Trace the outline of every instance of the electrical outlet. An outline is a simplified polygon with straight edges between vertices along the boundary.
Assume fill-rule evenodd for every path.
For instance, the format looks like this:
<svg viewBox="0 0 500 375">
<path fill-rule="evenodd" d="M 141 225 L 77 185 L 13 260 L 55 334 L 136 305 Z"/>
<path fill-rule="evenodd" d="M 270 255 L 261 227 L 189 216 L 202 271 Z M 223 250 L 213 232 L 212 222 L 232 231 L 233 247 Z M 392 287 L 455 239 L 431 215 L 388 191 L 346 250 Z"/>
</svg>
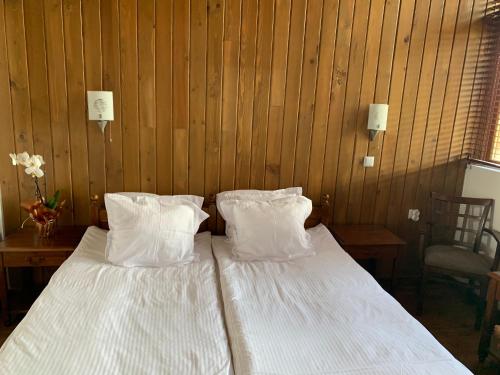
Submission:
<svg viewBox="0 0 500 375">
<path fill-rule="evenodd" d="M 420 218 L 420 213 L 419 209 L 409 209 L 408 214 L 408 219 L 414 221 L 414 222 L 418 222 Z"/>
<path fill-rule="evenodd" d="M 365 156 L 363 160 L 363 165 L 365 168 L 369 167 L 373 167 L 374 165 L 374 156 Z"/>
</svg>

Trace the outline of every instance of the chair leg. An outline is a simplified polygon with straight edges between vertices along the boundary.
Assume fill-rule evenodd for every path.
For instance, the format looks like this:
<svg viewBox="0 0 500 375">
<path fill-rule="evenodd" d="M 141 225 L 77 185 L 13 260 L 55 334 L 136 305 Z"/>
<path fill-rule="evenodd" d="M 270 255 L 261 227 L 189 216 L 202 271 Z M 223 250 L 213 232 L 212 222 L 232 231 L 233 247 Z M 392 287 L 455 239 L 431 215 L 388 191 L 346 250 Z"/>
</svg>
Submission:
<svg viewBox="0 0 500 375">
<path fill-rule="evenodd" d="M 484 282 L 480 282 L 479 285 L 479 297 L 477 302 L 476 311 L 475 324 L 474 326 L 475 330 L 480 330 L 482 321 L 484 316 L 486 304 L 486 297 L 488 284 Z"/>
<path fill-rule="evenodd" d="M 423 301 L 425 293 L 425 290 L 427 282 L 428 276 L 427 272 L 424 267 L 423 271 L 418 289 L 417 306 L 417 314 L 418 316 L 422 315 L 423 311 Z"/>
</svg>

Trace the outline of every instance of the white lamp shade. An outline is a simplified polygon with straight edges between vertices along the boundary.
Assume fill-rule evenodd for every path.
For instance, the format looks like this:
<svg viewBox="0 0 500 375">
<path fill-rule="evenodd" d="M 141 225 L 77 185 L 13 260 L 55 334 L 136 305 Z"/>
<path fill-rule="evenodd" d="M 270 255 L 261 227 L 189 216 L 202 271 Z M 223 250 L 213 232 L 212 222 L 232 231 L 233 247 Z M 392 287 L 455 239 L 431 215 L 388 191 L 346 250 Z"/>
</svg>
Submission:
<svg viewBox="0 0 500 375">
<path fill-rule="evenodd" d="M 89 120 L 106 121 L 114 121 L 113 98 L 113 91 L 87 91 L 88 107 L 88 112 Z"/>
<path fill-rule="evenodd" d="M 388 104 L 370 104 L 369 108 L 368 125 L 368 130 L 382 131 L 386 131 L 388 112 L 389 107 Z"/>
</svg>

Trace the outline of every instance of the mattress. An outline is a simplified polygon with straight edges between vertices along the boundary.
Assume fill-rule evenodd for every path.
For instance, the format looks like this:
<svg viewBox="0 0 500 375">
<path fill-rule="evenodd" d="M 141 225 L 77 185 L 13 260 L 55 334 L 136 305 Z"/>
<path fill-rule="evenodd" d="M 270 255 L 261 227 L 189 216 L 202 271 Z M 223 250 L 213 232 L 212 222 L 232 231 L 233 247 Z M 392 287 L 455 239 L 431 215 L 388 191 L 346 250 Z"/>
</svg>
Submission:
<svg viewBox="0 0 500 375">
<path fill-rule="evenodd" d="M 103 258 L 107 232 L 95 227 L 90 227 L 72 256 L 59 268 L 25 317 L 0 349 L 0 373 L 20 375 L 63 374 L 190 374 L 230 374 L 230 353 L 225 332 L 214 260 L 211 251 L 211 235 L 207 232 L 195 236 L 195 251 L 200 254 L 200 260 L 188 265 L 158 268 L 126 268 L 107 264 Z"/>
<path fill-rule="evenodd" d="M 225 237 L 212 237 L 212 246 L 220 268 L 220 275 L 227 327 L 233 356 L 233 364 L 236 374 L 270 374 L 403 375 L 415 375 L 472 374 L 469 370 L 458 361 L 416 320 L 340 247 L 325 226 L 320 225 L 309 230 L 311 235 L 316 255 L 285 262 L 240 262 L 232 260 L 230 246 Z"/>
</svg>

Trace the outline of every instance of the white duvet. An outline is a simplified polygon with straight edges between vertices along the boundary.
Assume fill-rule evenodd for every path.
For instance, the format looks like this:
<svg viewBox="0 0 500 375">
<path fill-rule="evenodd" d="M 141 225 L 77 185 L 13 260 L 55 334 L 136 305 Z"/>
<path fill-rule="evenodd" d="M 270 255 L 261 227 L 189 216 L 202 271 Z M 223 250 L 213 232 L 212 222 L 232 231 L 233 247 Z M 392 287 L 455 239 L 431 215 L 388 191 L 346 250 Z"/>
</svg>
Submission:
<svg viewBox="0 0 500 375">
<path fill-rule="evenodd" d="M 74 253 L 58 270 L 26 316 L 0 349 L 0 374 L 26 375 L 129 374 L 170 374 L 174 375 L 189 374 L 211 375 L 230 373 L 230 354 L 225 333 L 214 262 L 210 246 L 211 237 L 208 232 L 197 235 L 195 241 L 195 252 L 200 253 L 200 261 L 188 265 L 160 268 L 126 268 L 104 263 L 104 251 L 106 240 L 106 232 L 91 226 Z"/>
<path fill-rule="evenodd" d="M 220 267 L 220 274 L 227 326 L 233 355 L 235 374 L 284 375 L 313 374 L 360 375 L 431 375 L 472 374 L 455 359 L 420 323 L 411 316 L 388 294 L 342 249 L 324 226 L 320 225 L 309 230 L 317 255 L 281 263 L 265 262 L 238 262 L 231 259 L 230 246 L 224 237 L 212 237 L 212 245 Z"/>
</svg>

